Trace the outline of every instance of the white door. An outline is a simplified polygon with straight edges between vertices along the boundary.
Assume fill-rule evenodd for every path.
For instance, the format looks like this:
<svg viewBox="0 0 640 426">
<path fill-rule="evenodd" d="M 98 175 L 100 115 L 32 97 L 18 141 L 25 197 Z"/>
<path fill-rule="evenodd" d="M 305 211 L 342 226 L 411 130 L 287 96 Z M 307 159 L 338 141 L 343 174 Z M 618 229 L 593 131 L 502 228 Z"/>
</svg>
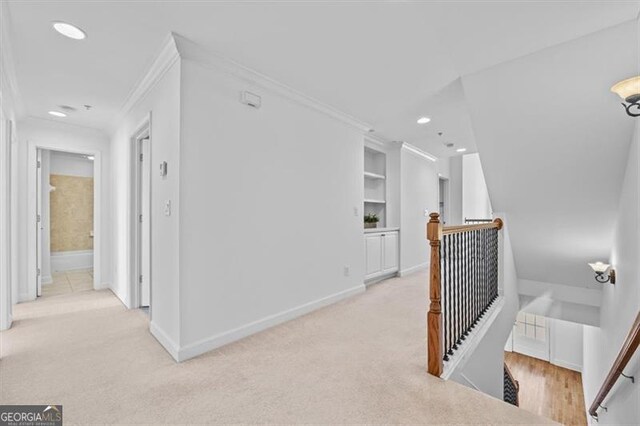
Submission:
<svg viewBox="0 0 640 426">
<path fill-rule="evenodd" d="M 42 291 L 42 234 L 43 230 L 42 219 L 42 190 L 43 192 L 42 183 L 42 153 L 41 149 L 37 149 L 36 180 L 36 260 L 36 265 L 37 269 L 36 274 L 37 283 L 36 288 L 37 290 L 36 295 L 41 297 Z"/>
<path fill-rule="evenodd" d="M 365 274 L 367 277 L 375 275 L 382 271 L 382 236 L 378 233 L 373 235 L 365 235 L 365 242 L 366 264 Z"/>
<path fill-rule="evenodd" d="M 383 273 L 393 272 L 398 270 L 398 234 L 399 233 L 395 232 L 383 234 Z"/>
<path fill-rule="evenodd" d="M 545 317 L 527 313 L 519 312 L 516 321 L 512 334 L 513 351 L 526 355 L 547 361 L 550 360 L 549 322 Z"/>
<path fill-rule="evenodd" d="M 140 224 L 140 239 L 138 247 L 140 248 L 139 258 L 140 264 L 140 305 L 145 307 L 150 305 L 151 277 L 151 261 L 150 252 L 151 248 L 150 239 L 150 194 L 151 186 L 150 181 L 151 177 L 150 172 L 150 139 L 147 137 L 140 140 L 140 182 L 139 200 L 140 204 L 140 213 L 141 217 Z"/>
</svg>

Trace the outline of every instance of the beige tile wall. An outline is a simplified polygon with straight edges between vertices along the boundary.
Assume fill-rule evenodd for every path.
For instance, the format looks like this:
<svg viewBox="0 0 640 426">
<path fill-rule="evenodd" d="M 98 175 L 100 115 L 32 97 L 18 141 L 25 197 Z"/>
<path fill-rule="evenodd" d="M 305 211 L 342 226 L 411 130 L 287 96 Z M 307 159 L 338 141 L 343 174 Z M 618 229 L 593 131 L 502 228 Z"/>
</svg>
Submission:
<svg viewBox="0 0 640 426">
<path fill-rule="evenodd" d="M 87 250 L 93 249 L 93 239 L 90 234 L 93 229 L 93 177 L 87 177 L 69 176 L 50 174 L 50 184 L 56 188 L 50 195 L 51 252 Z"/>
</svg>

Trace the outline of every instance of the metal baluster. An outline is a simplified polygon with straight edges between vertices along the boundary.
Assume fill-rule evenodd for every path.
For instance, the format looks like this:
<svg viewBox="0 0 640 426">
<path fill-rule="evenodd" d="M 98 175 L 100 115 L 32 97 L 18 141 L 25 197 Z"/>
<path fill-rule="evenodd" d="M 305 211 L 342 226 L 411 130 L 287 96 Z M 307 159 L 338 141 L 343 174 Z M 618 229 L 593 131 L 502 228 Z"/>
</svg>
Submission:
<svg viewBox="0 0 640 426">
<path fill-rule="evenodd" d="M 444 343 L 443 359 L 447 361 L 449 360 L 450 348 L 450 314 L 451 314 L 449 289 L 447 283 L 447 278 L 446 267 L 447 269 L 446 257 L 448 242 L 448 236 L 444 235 L 442 241 L 441 271 L 441 277 L 443 288 L 442 294 L 443 292 L 445 299 L 443 302 L 445 316 L 443 323 L 444 329 L 443 333 L 445 342 Z"/>
<path fill-rule="evenodd" d="M 449 237 L 449 241 L 451 245 L 448 251 L 448 260 L 449 268 L 448 266 L 449 280 L 449 284 L 451 288 L 451 294 L 453 295 L 455 291 L 454 283 L 455 275 L 453 268 L 452 258 L 453 252 L 453 247 L 455 243 L 453 237 L 455 236 L 451 235 Z M 457 351 L 458 347 L 455 341 L 455 317 L 451 318 L 453 322 L 451 338 L 452 336 L 452 349 Z M 455 294 L 452 298 L 452 309 L 455 309 Z"/>
<path fill-rule="evenodd" d="M 457 323 L 458 327 L 457 332 L 457 342 L 459 346 L 464 339 L 463 332 L 463 324 L 462 315 L 463 311 L 462 298 L 462 273 L 461 250 L 461 235 L 459 232 L 456 236 L 456 258 L 457 292 L 458 305 L 457 316 Z"/>
</svg>

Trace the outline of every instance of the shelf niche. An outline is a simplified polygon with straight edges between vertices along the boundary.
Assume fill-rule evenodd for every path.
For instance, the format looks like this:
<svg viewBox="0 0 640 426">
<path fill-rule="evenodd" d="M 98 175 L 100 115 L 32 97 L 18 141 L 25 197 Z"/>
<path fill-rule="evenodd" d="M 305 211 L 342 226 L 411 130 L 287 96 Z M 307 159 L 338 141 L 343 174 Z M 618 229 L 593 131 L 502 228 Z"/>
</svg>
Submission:
<svg viewBox="0 0 640 426">
<path fill-rule="evenodd" d="M 364 215 L 371 214 L 377 215 L 380 220 L 377 227 L 386 227 L 386 154 L 368 147 L 364 147 Z"/>
</svg>

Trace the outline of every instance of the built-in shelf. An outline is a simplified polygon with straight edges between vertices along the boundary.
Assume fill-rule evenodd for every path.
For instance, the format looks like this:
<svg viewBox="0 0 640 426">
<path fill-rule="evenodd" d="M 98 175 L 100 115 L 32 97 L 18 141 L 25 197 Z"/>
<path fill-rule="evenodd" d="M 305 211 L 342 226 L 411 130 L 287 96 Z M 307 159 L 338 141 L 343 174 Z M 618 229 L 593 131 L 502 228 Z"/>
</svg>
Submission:
<svg viewBox="0 0 640 426">
<path fill-rule="evenodd" d="M 382 180 L 386 179 L 386 176 L 379 174 L 374 173 L 365 171 L 364 174 L 365 178 L 376 179 L 382 179 Z"/>
<path fill-rule="evenodd" d="M 385 204 L 387 202 L 384 200 L 379 200 L 369 199 L 365 199 L 364 202 L 367 203 L 381 204 Z"/>
</svg>

